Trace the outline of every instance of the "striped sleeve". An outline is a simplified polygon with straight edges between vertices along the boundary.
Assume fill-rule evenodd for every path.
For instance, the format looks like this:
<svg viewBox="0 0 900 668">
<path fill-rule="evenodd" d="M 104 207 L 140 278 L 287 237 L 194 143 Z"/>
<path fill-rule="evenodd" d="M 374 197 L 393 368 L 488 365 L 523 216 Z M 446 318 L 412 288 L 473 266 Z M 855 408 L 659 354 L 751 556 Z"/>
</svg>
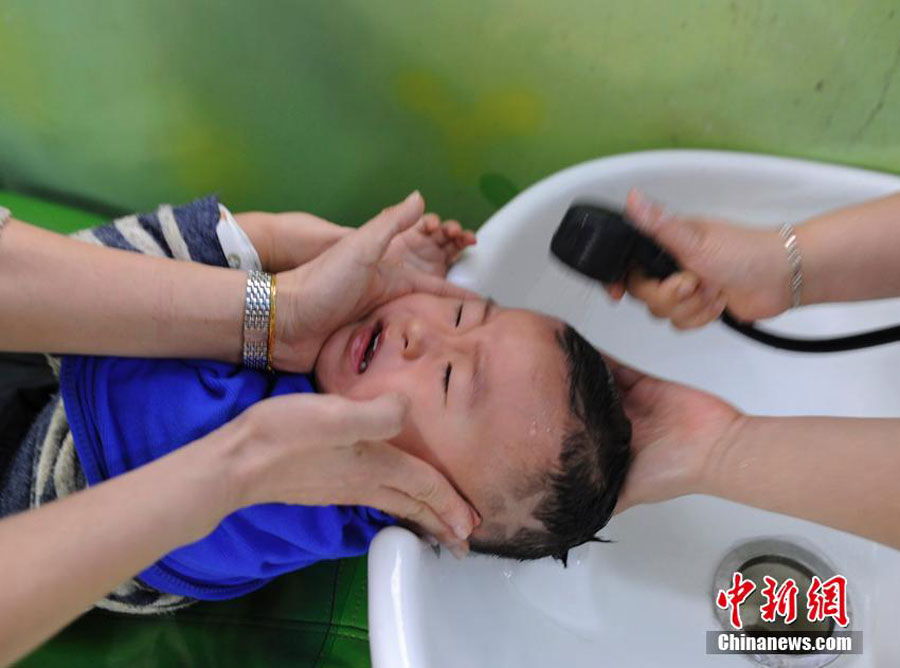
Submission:
<svg viewBox="0 0 900 668">
<path fill-rule="evenodd" d="M 226 267 L 228 263 L 216 232 L 220 217 L 219 203 L 217 197 L 209 196 L 181 206 L 162 205 L 155 212 L 130 215 L 117 219 L 109 224 L 75 233 L 72 237 L 88 242 L 149 255 Z"/>
</svg>

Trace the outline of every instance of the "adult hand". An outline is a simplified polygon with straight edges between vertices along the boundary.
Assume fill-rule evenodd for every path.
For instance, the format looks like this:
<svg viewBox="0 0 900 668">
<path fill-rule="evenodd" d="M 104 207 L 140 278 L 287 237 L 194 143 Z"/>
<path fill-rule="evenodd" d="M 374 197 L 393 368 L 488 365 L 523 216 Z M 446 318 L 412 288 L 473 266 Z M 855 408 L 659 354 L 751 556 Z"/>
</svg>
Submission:
<svg viewBox="0 0 900 668">
<path fill-rule="evenodd" d="M 616 514 L 634 505 L 663 501 L 692 493 L 702 493 L 706 490 L 707 471 L 712 461 L 730 440 L 732 433 L 738 430 L 743 417 L 735 408 L 715 396 L 686 386 L 652 377 L 612 360 L 608 360 L 620 391 L 625 412 L 632 422 L 632 463 L 616 508 Z"/>
<path fill-rule="evenodd" d="M 172 550 L 208 535 L 228 513 L 254 503 L 281 502 L 316 505 L 367 504 L 409 521 L 443 540 L 457 556 L 466 550 L 465 538 L 475 524 L 471 511 L 446 480 L 430 466 L 382 442 L 400 431 L 407 402 L 396 395 L 359 403 L 330 395 L 296 394 L 272 398 L 252 406 L 234 420 L 194 442 L 134 470 L 31 511 L 16 514 L 0 520 L 0 663 L 6 666 L 78 616 L 115 587 Z"/>
<path fill-rule="evenodd" d="M 790 269 L 778 231 L 745 227 L 718 220 L 694 217 L 683 217 L 669 213 L 634 189 L 627 198 L 626 214 L 637 227 L 654 239 L 677 259 L 683 270 L 663 280 L 649 278 L 637 271 L 630 272 L 625 282 L 606 286 L 613 299 L 620 299 L 625 292 L 645 302 L 653 316 L 670 319 L 676 328 L 685 329 L 701 327 L 718 318 L 726 307 L 738 319 L 749 321 L 778 315 L 790 307 Z"/>
<path fill-rule="evenodd" d="M 457 554 L 468 550 L 466 539 L 480 520 L 477 514 L 440 473 L 427 463 L 385 442 L 401 432 L 409 401 L 400 395 L 385 395 L 370 401 L 357 402 L 335 395 L 297 394 L 271 398 L 252 406 L 236 419 L 245 437 L 237 455 L 240 481 L 233 493 L 232 509 L 266 501 L 308 505 L 363 505 L 377 508 L 440 540 Z"/>
<path fill-rule="evenodd" d="M 278 275 L 278 295 L 274 357 L 275 366 L 283 370 L 307 372 L 312 369 L 321 346 L 330 334 L 342 325 L 360 318 L 377 306 L 395 298 L 414 292 L 428 292 L 443 296 L 472 297 L 472 293 L 449 283 L 443 279 L 402 262 L 386 260 L 384 256 L 393 239 L 423 218 L 424 201 L 417 191 L 398 204 L 388 208 L 360 228 L 348 234 L 315 259 L 291 271 Z"/>
</svg>

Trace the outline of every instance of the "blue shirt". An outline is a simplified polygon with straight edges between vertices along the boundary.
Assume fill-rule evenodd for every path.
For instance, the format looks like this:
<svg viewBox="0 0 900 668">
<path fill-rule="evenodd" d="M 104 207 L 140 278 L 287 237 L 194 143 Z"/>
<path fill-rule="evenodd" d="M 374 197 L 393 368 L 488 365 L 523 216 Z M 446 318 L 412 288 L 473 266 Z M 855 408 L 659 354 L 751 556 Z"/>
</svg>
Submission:
<svg viewBox="0 0 900 668">
<path fill-rule="evenodd" d="M 63 359 L 60 383 L 66 413 L 88 484 L 95 484 L 139 467 L 205 435 L 229 421 L 251 405 L 269 396 L 315 391 L 309 378 L 301 374 L 271 374 L 211 361 L 68 356 Z M 263 504 L 242 509 L 227 516 L 209 536 L 173 551 L 139 574 L 141 580 L 160 591 L 210 600 L 228 599 L 256 590 L 279 575 L 324 560 L 364 554 L 377 530 L 394 522 L 392 517 L 372 508 L 351 506 L 303 506 L 280 504 Z"/>
</svg>

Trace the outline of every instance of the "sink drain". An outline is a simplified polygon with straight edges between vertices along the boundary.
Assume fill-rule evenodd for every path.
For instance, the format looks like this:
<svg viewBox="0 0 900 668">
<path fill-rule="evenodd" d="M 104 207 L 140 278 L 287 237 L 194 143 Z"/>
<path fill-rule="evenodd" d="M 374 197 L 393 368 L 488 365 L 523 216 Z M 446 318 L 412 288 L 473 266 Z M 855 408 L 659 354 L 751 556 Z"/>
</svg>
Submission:
<svg viewBox="0 0 900 668">
<path fill-rule="evenodd" d="M 835 570 L 821 557 L 810 550 L 787 540 L 770 538 L 757 540 L 742 544 L 726 555 L 715 574 L 713 585 L 713 593 L 731 587 L 733 574 L 738 572 L 756 584 L 756 588 L 740 607 L 744 634 L 755 636 L 774 636 L 788 632 L 802 634 L 824 634 L 830 636 L 835 630 L 835 622 L 829 617 L 823 621 L 809 622 L 803 612 L 802 600 L 798 600 L 798 613 L 795 621 L 788 626 L 780 617 L 773 622 L 763 621 L 760 616 L 760 607 L 764 602 L 761 591 L 765 584 L 763 578 L 767 575 L 781 582 L 791 577 L 797 584 L 801 599 L 810 586 L 813 576 L 817 576 L 823 581 L 835 576 Z M 772 668 L 822 668 L 836 659 L 837 654 L 799 652 L 791 654 L 754 654 L 750 655 L 758 664 Z M 714 605 L 715 614 L 723 629 L 732 630 L 729 618 L 729 612 Z M 848 594 L 848 610 L 850 605 Z"/>
</svg>

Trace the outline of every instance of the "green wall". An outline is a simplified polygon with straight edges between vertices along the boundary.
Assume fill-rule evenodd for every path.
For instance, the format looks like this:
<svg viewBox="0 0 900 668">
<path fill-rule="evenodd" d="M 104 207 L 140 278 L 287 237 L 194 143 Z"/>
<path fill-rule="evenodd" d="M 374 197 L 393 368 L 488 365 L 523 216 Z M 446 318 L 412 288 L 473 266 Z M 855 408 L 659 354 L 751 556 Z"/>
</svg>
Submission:
<svg viewBox="0 0 900 668">
<path fill-rule="evenodd" d="M 790 155 L 900 172 L 900 3 L 895 0 L 774 0 L 770 1 L 652 0 L 420 2 L 364 1 L 0 0 L 0 187 L 42 193 L 107 210 L 140 209 L 216 191 L 235 209 L 306 209 L 352 224 L 418 186 L 436 210 L 475 226 L 518 189 L 561 167 L 601 155 L 657 147 L 710 147 Z"/>
</svg>

